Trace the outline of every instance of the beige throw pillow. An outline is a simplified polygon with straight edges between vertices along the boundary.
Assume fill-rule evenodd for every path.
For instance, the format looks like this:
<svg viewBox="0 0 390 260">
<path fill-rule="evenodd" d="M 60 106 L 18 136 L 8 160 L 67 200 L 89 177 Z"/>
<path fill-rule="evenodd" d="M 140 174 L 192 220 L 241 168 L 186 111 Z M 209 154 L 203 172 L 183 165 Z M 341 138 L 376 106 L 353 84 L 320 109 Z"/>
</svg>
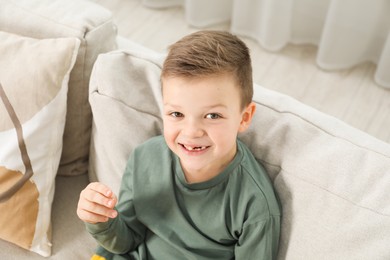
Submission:
<svg viewBox="0 0 390 260">
<path fill-rule="evenodd" d="M 42 255 L 49 256 L 51 251 L 50 229 L 51 206 L 54 193 L 54 181 L 58 169 L 62 148 L 62 138 L 64 130 L 69 74 L 75 63 L 80 42 L 77 38 L 64 38 L 40 40 L 20 36 L 0 31 L 0 145 L 0 238 Z"/>
<path fill-rule="evenodd" d="M 98 54 L 116 49 L 116 30 L 110 11 L 90 1 L 80 0 L 76 1 L 52 0 L 1 0 L 0 9 L 0 30 L 37 39 L 51 38 L 74 37 L 80 39 L 80 46 L 74 68 L 71 72 L 69 82 L 67 111 L 62 154 L 59 171 L 59 175 L 75 175 L 87 173 L 92 119 L 91 111 L 88 101 L 88 89 L 91 70 Z"/>
</svg>

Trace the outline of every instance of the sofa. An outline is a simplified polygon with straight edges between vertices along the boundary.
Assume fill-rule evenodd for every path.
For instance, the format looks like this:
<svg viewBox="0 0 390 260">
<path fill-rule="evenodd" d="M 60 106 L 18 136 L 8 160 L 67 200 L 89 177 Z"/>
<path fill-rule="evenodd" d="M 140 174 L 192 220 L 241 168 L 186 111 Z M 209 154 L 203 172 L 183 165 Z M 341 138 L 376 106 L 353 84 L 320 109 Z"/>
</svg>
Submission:
<svg viewBox="0 0 390 260">
<path fill-rule="evenodd" d="M 89 259 L 97 245 L 76 215 L 77 202 L 81 190 L 91 181 L 101 181 L 117 192 L 126 161 L 135 146 L 162 132 L 160 74 L 164 53 L 157 53 L 118 35 L 111 13 L 93 2 L 56 0 L 0 0 L 0 143 L 0 259 Z M 250 129 L 238 137 L 249 146 L 256 158 L 266 169 L 281 202 L 283 215 L 278 259 L 390 259 L 390 145 L 354 128 L 335 118 L 320 112 L 289 97 L 255 84 L 254 100 L 258 109 Z"/>
</svg>

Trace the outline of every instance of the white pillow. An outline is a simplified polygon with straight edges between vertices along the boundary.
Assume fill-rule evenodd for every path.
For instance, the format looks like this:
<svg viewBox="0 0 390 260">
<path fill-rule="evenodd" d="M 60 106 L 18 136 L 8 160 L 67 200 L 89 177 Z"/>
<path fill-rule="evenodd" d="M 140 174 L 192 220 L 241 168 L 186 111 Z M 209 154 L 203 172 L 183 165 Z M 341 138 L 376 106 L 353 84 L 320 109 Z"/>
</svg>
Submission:
<svg viewBox="0 0 390 260">
<path fill-rule="evenodd" d="M 63 38 L 39 40 L 6 33 L 0 31 L 0 83 L 2 87 L 0 103 L 0 196 L 1 200 L 0 205 L 0 238 L 45 256 L 49 256 L 51 251 L 50 232 L 51 205 L 54 193 L 54 182 L 57 171 L 62 150 L 62 138 L 64 130 L 66 111 L 69 74 L 75 63 L 80 41 L 75 38 Z M 21 188 L 17 188 L 15 192 L 7 193 L 27 172 L 31 168 L 33 175 L 26 180 Z"/>
<path fill-rule="evenodd" d="M 117 29 L 113 22 L 112 15 L 110 11 L 95 3 L 95 1 L 79 0 L 75 1 L 53 0 L 1 0 L 0 30 L 37 39 L 71 37 L 78 38 L 81 42 L 74 68 L 71 72 L 68 86 L 68 102 L 65 127 L 63 139 L 63 149 L 60 164 L 59 175 L 77 175 L 87 173 L 92 118 L 91 111 L 88 101 L 88 89 L 91 70 L 98 54 L 116 49 L 116 43 Z"/>
</svg>

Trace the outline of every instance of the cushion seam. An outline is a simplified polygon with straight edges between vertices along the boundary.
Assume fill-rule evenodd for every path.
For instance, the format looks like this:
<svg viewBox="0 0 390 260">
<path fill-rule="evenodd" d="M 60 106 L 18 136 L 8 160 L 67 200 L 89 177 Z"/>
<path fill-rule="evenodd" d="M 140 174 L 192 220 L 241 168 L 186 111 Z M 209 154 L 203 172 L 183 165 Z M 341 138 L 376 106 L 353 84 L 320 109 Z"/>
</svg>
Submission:
<svg viewBox="0 0 390 260">
<path fill-rule="evenodd" d="M 352 141 L 339 136 L 333 134 L 319 126 L 315 124 L 309 120 L 295 113 L 287 111 L 282 111 L 265 104 L 255 101 L 255 103 L 262 106 L 279 113 L 284 114 L 289 114 L 295 116 L 295 117 L 300 119 L 310 125 L 329 135 L 340 140 L 342 140 L 351 144 L 352 145 L 371 152 L 375 153 L 384 157 L 390 160 L 390 156 L 389 156 L 385 154 L 371 149 L 362 145 L 357 144 Z M 342 121 L 341 121 L 341 122 L 345 123 Z"/>
</svg>

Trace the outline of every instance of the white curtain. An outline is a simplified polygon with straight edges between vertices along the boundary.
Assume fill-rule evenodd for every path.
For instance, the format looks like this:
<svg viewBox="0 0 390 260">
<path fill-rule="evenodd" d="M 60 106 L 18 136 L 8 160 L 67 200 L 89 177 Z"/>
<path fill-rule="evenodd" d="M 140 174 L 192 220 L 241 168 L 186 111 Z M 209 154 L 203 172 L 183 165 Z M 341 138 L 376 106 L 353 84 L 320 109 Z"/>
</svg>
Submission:
<svg viewBox="0 0 390 260">
<path fill-rule="evenodd" d="M 183 5 L 185 10 L 187 23 L 196 27 L 205 27 L 217 23 L 231 21 L 231 32 L 236 34 L 253 38 L 265 49 L 273 51 L 279 50 L 289 43 L 303 44 L 310 43 L 318 46 L 317 63 L 323 69 L 339 69 L 348 68 L 366 61 L 374 62 L 377 66 L 375 74 L 375 80 L 378 85 L 390 88 L 390 0 L 142 0 L 146 6 L 157 8 L 178 5 Z"/>
</svg>

